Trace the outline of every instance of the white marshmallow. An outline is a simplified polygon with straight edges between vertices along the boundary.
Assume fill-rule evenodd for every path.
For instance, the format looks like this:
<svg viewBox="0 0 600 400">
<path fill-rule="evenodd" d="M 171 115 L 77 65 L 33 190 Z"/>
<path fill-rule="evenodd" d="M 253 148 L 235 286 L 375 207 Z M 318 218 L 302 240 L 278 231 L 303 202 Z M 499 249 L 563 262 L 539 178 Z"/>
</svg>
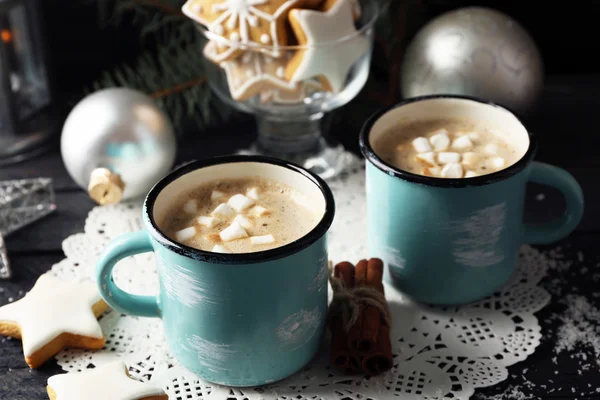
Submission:
<svg viewBox="0 0 600 400">
<path fill-rule="evenodd" d="M 437 167 L 425 168 L 425 169 L 423 173 L 426 176 L 430 176 L 439 177 L 439 176 L 441 172 L 441 168 L 436 166 Z"/>
<path fill-rule="evenodd" d="M 254 200 L 241 194 L 236 194 L 230 198 L 227 204 L 232 208 L 239 213 L 239 212 L 243 212 L 243 211 L 251 206 L 255 204 Z"/>
<path fill-rule="evenodd" d="M 212 252 L 217 253 L 230 254 L 231 252 L 226 247 L 219 245 L 215 245 L 212 250 Z"/>
<path fill-rule="evenodd" d="M 493 155 L 498 154 L 499 149 L 497 145 L 495 144 L 487 144 L 484 149 L 485 153 Z"/>
<path fill-rule="evenodd" d="M 269 213 L 268 209 L 265 208 L 261 206 L 257 205 L 250 209 L 249 213 L 254 216 L 259 217 L 267 214 L 268 213 Z"/>
<path fill-rule="evenodd" d="M 176 240 L 179 242 L 184 242 L 192 238 L 196 235 L 196 228 L 194 227 L 190 227 L 183 229 L 175 233 Z"/>
<path fill-rule="evenodd" d="M 251 221 L 249 219 L 242 215 L 238 215 L 234 218 L 233 222 L 236 222 L 241 226 L 246 229 L 249 229 L 253 227 L 253 225 Z"/>
<path fill-rule="evenodd" d="M 470 141 L 477 141 L 481 138 L 480 137 L 479 133 L 475 132 L 471 132 L 466 135 L 472 140 Z"/>
<path fill-rule="evenodd" d="M 219 235 L 222 240 L 226 242 L 244 238 L 248 237 L 248 235 L 244 228 L 237 222 L 233 222 L 231 225 L 222 231 L 221 231 Z"/>
<path fill-rule="evenodd" d="M 440 164 L 459 163 L 461 157 L 459 153 L 451 152 L 440 152 L 442 153 L 438 153 L 438 161 Z"/>
<path fill-rule="evenodd" d="M 188 213 L 189 214 L 195 214 L 197 211 L 197 201 L 193 199 L 190 199 L 185 203 L 183 208 L 184 212 Z"/>
<path fill-rule="evenodd" d="M 450 139 L 448 135 L 448 130 L 442 129 L 432 136 L 431 136 L 429 140 L 435 151 L 444 151 L 449 147 L 450 143 Z"/>
<path fill-rule="evenodd" d="M 258 188 L 254 187 L 251 188 L 246 191 L 246 196 L 254 200 L 258 200 L 259 199 Z"/>
<path fill-rule="evenodd" d="M 435 158 L 435 153 L 433 152 L 427 152 L 425 153 L 421 153 L 417 154 L 416 158 L 421 161 L 430 166 L 434 166 L 436 165 Z"/>
<path fill-rule="evenodd" d="M 250 238 L 252 246 L 253 245 L 260 245 L 271 244 L 275 242 L 273 235 L 269 234 L 270 235 L 259 236 L 255 236 Z"/>
<path fill-rule="evenodd" d="M 465 178 L 469 178 L 478 176 L 478 174 L 476 172 L 468 170 L 465 174 Z"/>
<path fill-rule="evenodd" d="M 462 178 L 463 176 L 463 169 L 461 165 L 457 163 L 450 163 L 446 165 L 442 168 L 441 175 L 444 178 Z"/>
<path fill-rule="evenodd" d="M 201 225 L 211 228 L 214 227 L 217 221 L 217 219 L 213 217 L 201 216 L 197 218 L 197 222 Z"/>
<path fill-rule="evenodd" d="M 462 150 L 464 150 L 472 148 L 473 144 L 471 140 L 468 136 L 464 135 L 455 139 L 452 144 L 452 148 Z"/>
<path fill-rule="evenodd" d="M 211 214 L 213 216 L 222 215 L 220 216 L 229 217 L 235 215 L 235 213 L 233 209 L 227 204 L 223 203 L 220 203 Z"/>
<path fill-rule="evenodd" d="M 417 152 L 418 153 L 430 152 L 432 149 L 427 139 L 423 137 L 418 137 L 412 141 L 412 144 L 414 148 Z"/>
<path fill-rule="evenodd" d="M 501 157 L 493 157 L 489 159 L 488 159 L 486 163 L 489 167 L 498 170 L 503 168 L 506 164 L 505 159 Z"/>
<path fill-rule="evenodd" d="M 472 152 L 467 152 L 462 155 L 462 163 L 470 166 L 474 165 L 479 162 L 481 157 L 478 153 Z"/>
<path fill-rule="evenodd" d="M 213 190 L 211 194 L 211 200 L 214 200 L 212 201 L 218 200 L 226 196 L 227 195 L 223 192 L 217 190 Z"/>
</svg>

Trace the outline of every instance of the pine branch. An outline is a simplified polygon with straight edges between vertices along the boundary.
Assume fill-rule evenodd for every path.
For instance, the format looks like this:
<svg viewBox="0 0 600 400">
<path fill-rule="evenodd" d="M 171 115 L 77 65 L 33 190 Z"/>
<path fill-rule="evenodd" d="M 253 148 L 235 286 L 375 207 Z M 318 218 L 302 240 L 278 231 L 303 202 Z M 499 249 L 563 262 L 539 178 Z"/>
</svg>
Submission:
<svg viewBox="0 0 600 400">
<path fill-rule="evenodd" d="M 179 43 L 179 45 L 159 48 L 156 55 L 149 52 L 143 53 L 133 65 L 124 64 L 104 73 L 100 79 L 92 85 L 92 89 L 97 90 L 109 87 L 127 87 L 141 91 L 150 95 L 157 100 L 157 104 L 164 109 L 178 128 L 191 119 L 195 121 L 200 128 L 229 119 L 233 113 L 231 109 L 213 96 L 207 84 L 202 62 L 203 56 L 198 43 L 186 44 Z"/>
</svg>

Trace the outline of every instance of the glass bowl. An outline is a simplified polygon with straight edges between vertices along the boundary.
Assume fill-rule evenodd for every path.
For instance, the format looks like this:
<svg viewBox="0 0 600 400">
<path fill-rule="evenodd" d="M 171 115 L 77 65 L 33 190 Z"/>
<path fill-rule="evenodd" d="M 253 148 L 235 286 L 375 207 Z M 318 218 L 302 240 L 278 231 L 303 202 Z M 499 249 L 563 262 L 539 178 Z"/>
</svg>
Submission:
<svg viewBox="0 0 600 400">
<path fill-rule="evenodd" d="M 225 102 L 239 110 L 255 115 L 257 121 L 258 137 L 250 149 L 239 149 L 244 153 L 267 155 L 293 162 L 306 168 L 325 178 L 333 177 L 344 169 L 348 160 L 348 155 L 340 146 L 334 147 L 326 143 L 322 134 L 322 119 L 326 113 L 344 105 L 353 99 L 361 90 L 367 81 L 369 75 L 374 35 L 374 25 L 378 15 L 377 3 L 367 0 L 344 0 L 349 2 L 356 1 L 360 6 L 360 13 L 356 12 L 353 32 L 333 40 L 306 45 L 285 46 L 265 45 L 253 42 L 242 43 L 238 41 L 228 40 L 197 23 L 197 27 L 206 39 L 203 44 L 204 64 L 209 84 L 214 93 Z"/>
</svg>

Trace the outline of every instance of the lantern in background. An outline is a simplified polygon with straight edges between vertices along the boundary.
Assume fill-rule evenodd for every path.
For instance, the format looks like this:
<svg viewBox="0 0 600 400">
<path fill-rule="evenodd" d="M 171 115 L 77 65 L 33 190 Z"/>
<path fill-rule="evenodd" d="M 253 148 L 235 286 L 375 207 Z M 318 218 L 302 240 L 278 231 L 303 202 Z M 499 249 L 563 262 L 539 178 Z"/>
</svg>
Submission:
<svg viewBox="0 0 600 400">
<path fill-rule="evenodd" d="M 40 151 L 47 142 L 49 137 L 57 131 L 57 119 L 51 109 L 52 96 L 48 68 L 41 30 L 40 5 L 37 0 L 0 0 L 0 165 L 21 160 Z"/>
</svg>

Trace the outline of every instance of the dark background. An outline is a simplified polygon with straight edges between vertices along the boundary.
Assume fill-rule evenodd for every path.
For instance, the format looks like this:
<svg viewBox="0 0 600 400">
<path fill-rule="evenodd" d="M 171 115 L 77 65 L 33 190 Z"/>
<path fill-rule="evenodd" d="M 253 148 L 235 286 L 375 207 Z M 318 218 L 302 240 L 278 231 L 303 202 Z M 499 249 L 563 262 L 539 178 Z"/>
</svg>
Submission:
<svg viewBox="0 0 600 400">
<path fill-rule="evenodd" d="M 552 270 L 543 285 L 553 294 L 553 302 L 537 314 L 544 336 L 541 346 L 526 361 L 511 367 L 509 379 L 491 388 L 478 390 L 475 399 L 600 400 L 600 371 L 597 367 L 594 337 L 580 339 L 583 345 L 557 355 L 555 351 L 556 333 L 564 311 L 566 294 L 584 295 L 597 309 L 600 296 L 595 278 L 600 266 L 598 247 L 600 240 L 600 191 L 597 184 L 600 171 L 597 94 L 600 90 L 600 72 L 596 56 L 600 51 L 600 0 L 560 2 L 522 0 L 473 2 L 455 1 L 424 1 L 419 13 L 407 16 L 413 20 L 408 36 L 430 19 L 446 11 L 469 5 L 488 6 L 504 12 L 519 21 L 530 33 L 540 48 L 546 67 L 546 84 L 539 106 L 527 119 L 526 126 L 540 138 L 540 147 L 537 159 L 566 168 L 580 183 L 586 196 L 586 209 L 583 221 L 572 236 L 558 244 L 564 249 L 564 259 L 575 261 L 570 268 Z M 138 28 L 128 21 L 118 27 L 99 28 L 97 3 L 113 0 L 39 0 L 42 5 L 48 45 L 53 61 L 59 94 L 66 97 L 79 98 L 84 88 L 117 63 L 135 60 L 140 48 Z M 54 178 L 58 211 L 34 225 L 19 231 L 7 238 L 7 245 L 16 279 L 3 285 L 4 290 L 0 295 L 0 304 L 6 304 L 10 297 L 18 298 L 31 288 L 36 278 L 53 264 L 65 258 L 60 244 L 67 236 L 84 231 L 85 218 L 94 205 L 85 192 L 79 189 L 66 173 L 57 149 L 22 164 L 0 168 L 0 180 L 46 176 Z M 46 400 L 45 387 L 47 377 L 62 372 L 53 360 L 38 370 L 30 371 L 23 361 L 20 341 L 2 339 L 0 346 L 0 400 Z M 251 144 L 255 131 L 248 128 L 251 118 L 242 119 L 202 131 L 187 129 L 179 147 L 179 162 L 229 153 Z M 558 191 L 533 187 L 529 192 L 526 206 L 528 218 L 547 220 L 560 214 L 565 204 Z M 354 110 L 343 124 L 333 125 L 331 131 L 349 148 L 356 151 L 356 135 L 365 118 L 373 112 L 366 106 L 359 113 Z M 546 196 L 542 204 L 536 197 L 539 192 Z M 593 367 L 588 369 L 581 363 L 586 359 Z M 583 329 L 599 322 L 590 321 Z M 580 261 L 580 254 L 585 254 L 585 261 Z M 381 106 L 374 104 L 370 108 L 376 109 Z"/>
<path fill-rule="evenodd" d="M 528 30 L 540 48 L 545 62 L 547 75 L 599 73 L 599 65 L 596 57 L 600 51 L 598 29 L 600 13 L 600 0 L 546 1 L 481 1 L 477 2 L 461 1 L 420 1 L 421 14 L 408 17 L 420 19 L 407 35 L 414 35 L 414 30 L 428 20 L 446 11 L 461 7 L 474 5 L 492 7 L 513 17 Z M 121 61 L 133 60 L 139 49 L 140 43 L 136 28 L 126 21 L 117 28 L 113 26 L 101 27 L 98 22 L 98 2 L 110 0 L 42 0 L 48 43 L 53 60 L 59 89 L 64 92 L 80 92 L 83 87 L 99 76 L 101 72 Z"/>
</svg>

